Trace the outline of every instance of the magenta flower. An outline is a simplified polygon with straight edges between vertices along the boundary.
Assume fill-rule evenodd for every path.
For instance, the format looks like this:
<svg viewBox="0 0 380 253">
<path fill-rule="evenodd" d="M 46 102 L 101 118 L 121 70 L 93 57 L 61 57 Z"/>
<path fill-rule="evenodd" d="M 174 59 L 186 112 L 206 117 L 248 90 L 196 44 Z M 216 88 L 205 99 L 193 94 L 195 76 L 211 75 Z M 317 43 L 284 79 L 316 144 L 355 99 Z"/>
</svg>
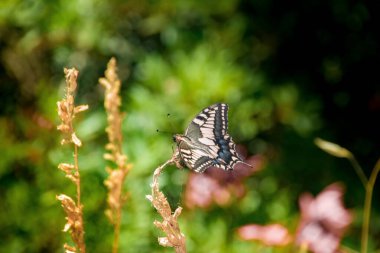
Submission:
<svg viewBox="0 0 380 253">
<path fill-rule="evenodd" d="M 209 168 L 204 174 L 190 173 L 186 186 L 185 197 L 185 203 L 188 208 L 193 208 L 197 207 L 204 208 L 209 208 L 212 204 L 216 204 L 220 206 L 224 206 L 229 204 L 233 198 L 241 198 L 245 195 L 246 189 L 245 190 L 244 180 L 262 167 L 263 159 L 261 156 L 253 156 L 246 160 L 246 162 L 253 165 L 253 168 L 242 164 L 237 164 L 233 171 L 224 171 L 218 168 Z"/>
<path fill-rule="evenodd" d="M 292 239 L 290 234 L 287 228 L 279 224 L 264 225 L 266 226 L 253 224 L 249 224 L 238 228 L 237 232 L 240 237 L 244 240 L 255 240 L 260 242 L 268 246 L 284 246 L 288 244 Z"/>
<path fill-rule="evenodd" d="M 313 196 L 307 193 L 303 194 L 300 198 L 299 203 L 301 211 L 301 219 L 297 230 L 296 239 L 296 243 L 299 245 L 306 245 L 308 249 L 315 253 L 332 253 L 337 252 L 342 237 L 345 231 L 353 219 L 352 215 L 343 205 L 343 187 L 336 183 L 324 189 L 317 197 L 313 198 Z"/>
</svg>

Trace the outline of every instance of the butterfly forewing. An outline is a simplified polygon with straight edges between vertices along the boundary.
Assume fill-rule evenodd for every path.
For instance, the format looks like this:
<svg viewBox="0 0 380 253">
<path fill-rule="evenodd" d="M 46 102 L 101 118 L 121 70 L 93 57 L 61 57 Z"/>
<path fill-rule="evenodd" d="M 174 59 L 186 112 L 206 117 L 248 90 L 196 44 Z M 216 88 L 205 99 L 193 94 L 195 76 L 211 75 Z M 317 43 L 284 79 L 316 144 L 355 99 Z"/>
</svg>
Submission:
<svg viewBox="0 0 380 253">
<path fill-rule="evenodd" d="M 203 137 L 209 138 L 213 139 L 215 136 L 220 137 L 226 134 L 228 126 L 228 121 L 227 117 L 228 109 L 228 104 L 215 104 L 202 110 L 192 121 L 184 134 L 188 136 L 195 132 L 201 131 Z"/>
</svg>

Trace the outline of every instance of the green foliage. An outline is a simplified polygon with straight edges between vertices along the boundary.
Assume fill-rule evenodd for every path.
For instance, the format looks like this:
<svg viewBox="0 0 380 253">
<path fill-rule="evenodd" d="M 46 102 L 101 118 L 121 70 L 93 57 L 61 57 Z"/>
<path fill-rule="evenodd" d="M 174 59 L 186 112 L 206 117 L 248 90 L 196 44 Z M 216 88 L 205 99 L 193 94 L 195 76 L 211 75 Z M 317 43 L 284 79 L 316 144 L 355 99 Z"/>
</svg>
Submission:
<svg viewBox="0 0 380 253">
<path fill-rule="evenodd" d="M 111 56 L 118 58 L 123 100 L 121 110 L 127 113 L 123 123 L 124 149 L 133 167 L 125 182 L 128 198 L 123 214 L 120 238 L 120 252 L 170 252 L 157 244 L 157 237 L 161 235 L 152 224 L 157 215 L 144 195 L 149 194 L 153 170 L 171 156 L 174 145 L 170 135 L 157 133 L 155 129 L 182 134 L 190 120 L 203 108 L 215 102 L 229 103 L 229 130 L 235 141 L 247 149 L 248 154 L 262 154 L 268 160 L 263 170 L 246 180 L 247 196 L 224 207 L 214 206 L 207 210 L 185 208 L 179 220 L 186 237 L 188 252 L 292 252 L 290 248 L 272 248 L 240 240 L 235 233 L 237 227 L 250 223 L 264 224 L 281 223 L 294 232 L 299 218 L 298 197 L 305 191 L 317 193 L 330 183 L 341 180 L 347 187 L 346 202 L 356 215 L 355 221 L 344 240 L 344 244 L 358 250 L 364 191 L 349 163 L 328 157 L 314 146 L 313 138 L 320 135 L 339 141 L 354 152 L 369 170 L 378 156 L 379 139 L 373 117 L 364 118 L 364 107 L 378 117 L 378 88 L 371 82 L 360 97 L 357 87 L 362 83 L 351 74 L 360 71 L 362 80 L 369 69 L 362 70 L 360 65 L 366 62 L 378 40 L 372 27 L 366 35 L 363 28 L 369 21 L 369 7 L 363 3 L 353 6 L 347 1 L 317 4 L 315 14 L 301 0 L 295 10 L 288 6 L 278 6 L 272 1 L 159 1 L 39 0 L 35 1 L 3 0 L 0 4 L 0 97 L 1 101 L 0 116 L 0 224 L 1 252 L 63 252 L 62 244 L 70 238 L 61 231 L 64 225 L 64 214 L 54 196 L 62 192 L 73 193 L 74 189 L 56 167 L 62 161 L 72 159 L 72 152 L 59 145 L 59 133 L 55 130 L 57 122 L 56 103 L 63 93 L 63 67 L 76 66 L 80 71 L 77 100 L 91 107 L 77 118 L 77 133 L 84 145 L 79 151 L 85 221 L 85 236 L 88 252 L 109 252 L 112 244 L 112 228 L 104 214 L 106 203 L 104 147 L 106 143 L 106 117 L 103 107 L 103 91 L 98 83 Z M 188 172 L 169 167 L 161 177 L 161 184 L 173 206 L 183 205 Z M 370 239 L 370 250 L 380 248 L 376 238 L 380 231 L 380 203 L 374 198 Z M 299 44 L 306 45 L 320 38 L 319 44 L 305 52 Z M 333 28 L 343 32 L 338 46 L 331 44 L 337 36 Z M 325 9 L 332 10 L 325 25 L 321 18 Z M 308 25 L 307 31 L 299 30 L 305 19 Z M 308 14 L 319 22 L 309 21 Z M 315 48 L 327 49 L 319 54 Z M 296 56 L 299 49 L 304 57 Z"/>
</svg>

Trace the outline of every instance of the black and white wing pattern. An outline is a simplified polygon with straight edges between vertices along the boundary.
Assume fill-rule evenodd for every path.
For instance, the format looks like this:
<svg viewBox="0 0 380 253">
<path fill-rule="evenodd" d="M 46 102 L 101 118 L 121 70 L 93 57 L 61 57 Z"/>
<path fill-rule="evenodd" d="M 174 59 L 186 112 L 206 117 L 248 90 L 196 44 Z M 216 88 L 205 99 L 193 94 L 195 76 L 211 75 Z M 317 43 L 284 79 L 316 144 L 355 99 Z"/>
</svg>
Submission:
<svg viewBox="0 0 380 253">
<path fill-rule="evenodd" d="M 208 168 L 213 166 L 218 167 L 224 170 L 231 170 L 234 168 L 235 164 L 240 162 L 250 166 L 242 161 L 235 149 L 235 144 L 227 132 L 228 126 L 228 105 L 223 103 L 219 103 L 210 106 L 202 110 L 192 121 L 189 125 L 184 135 L 175 134 L 174 139 L 177 143 L 181 161 L 189 168 L 197 172 L 203 172 Z"/>
</svg>

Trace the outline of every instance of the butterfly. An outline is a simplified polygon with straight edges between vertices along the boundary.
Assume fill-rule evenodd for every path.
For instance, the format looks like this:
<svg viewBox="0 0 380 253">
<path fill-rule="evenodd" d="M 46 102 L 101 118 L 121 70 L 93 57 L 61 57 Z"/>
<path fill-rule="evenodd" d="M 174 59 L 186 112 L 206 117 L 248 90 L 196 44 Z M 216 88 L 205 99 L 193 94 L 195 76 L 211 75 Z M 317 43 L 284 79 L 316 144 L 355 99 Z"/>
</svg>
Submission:
<svg viewBox="0 0 380 253">
<path fill-rule="evenodd" d="M 184 135 L 178 134 L 174 135 L 173 139 L 177 144 L 180 162 L 190 169 L 201 173 L 211 167 L 217 167 L 226 170 L 233 170 L 235 165 L 238 163 L 242 163 L 248 166 L 252 167 L 252 165 L 245 163 L 239 156 L 235 148 L 237 146 L 227 132 L 228 124 L 228 105 L 223 103 L 217 103 L 202 110 L 192 121 L 187 128 Z"/>
</svg>

